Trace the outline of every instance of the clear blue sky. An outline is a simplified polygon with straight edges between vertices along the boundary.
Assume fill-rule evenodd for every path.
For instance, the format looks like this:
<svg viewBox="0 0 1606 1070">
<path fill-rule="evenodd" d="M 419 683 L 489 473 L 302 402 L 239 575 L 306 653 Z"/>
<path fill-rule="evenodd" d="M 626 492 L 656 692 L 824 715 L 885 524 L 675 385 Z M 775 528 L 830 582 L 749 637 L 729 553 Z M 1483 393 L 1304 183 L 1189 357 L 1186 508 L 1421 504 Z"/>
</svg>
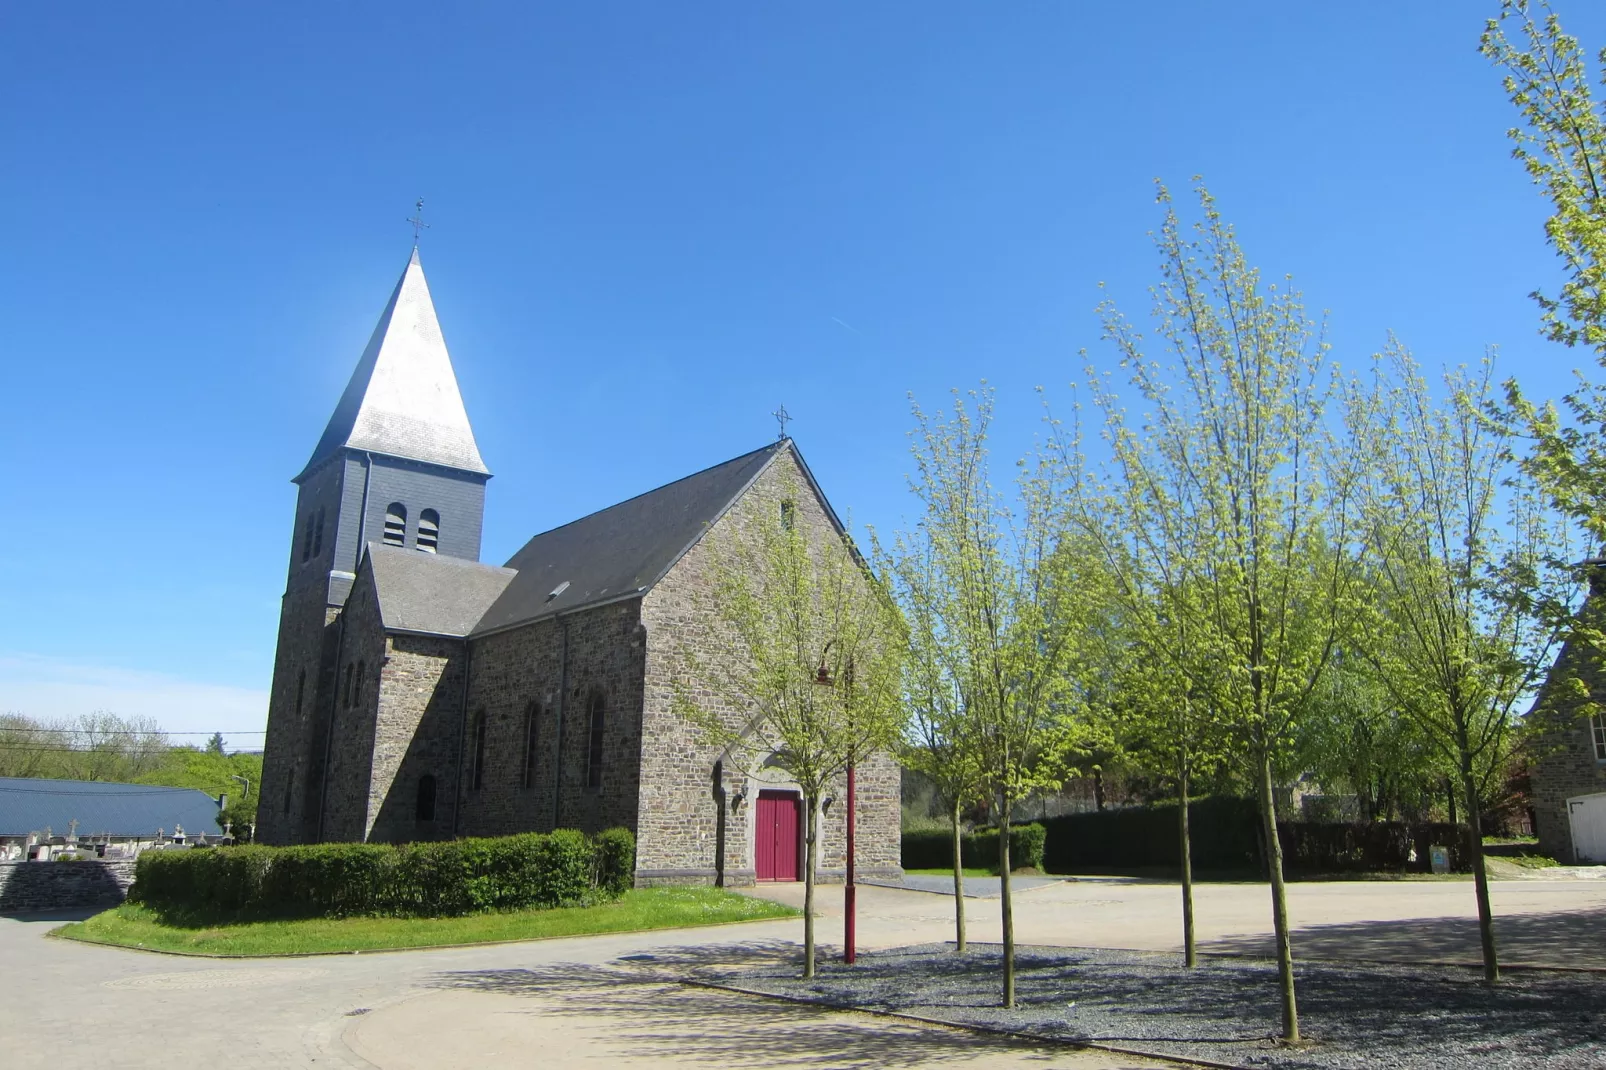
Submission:
<svg viewBox="0 0 1606 1070">
<path fill-rule="evenodd" d="M 531 534 L 770 440 L 777 402 L 829 495 L 858 524 L 894 527 L 906 513 L 907 392 L 937 404 L 946 390 L 989 378 L 1001 392 L 1000 454 L 1023 452 L 1037 428 L 1036 384 L 1064 400 L 1082 346 L 1097 349 L 1096 283 L 1142 313 L 1154 261 L 1152 180 L 1205 175 L 1255 261 L 1271 274 L 1292 273 L 1315 309 L 1329 309 L 1337 357 L 1361 362 L 1394 330 L 1428 363 L 1472 361 L 1492 342 L 1535 394 L 1554 395 L 1578 357 L 1539 341 L 1528 291 L 1557 277 L 1539 228 L 1545 208 L 1507 153 L 1512 112 L 1475 42 L 1496 2 L 1378 6 L 1173 3 L 538 4 L 7 5 L 0 26 L 0 354 L 6 376 L 0 446 L 8 553 L 0 556 L 0 711 L 160 713 L 174 730 L 261 726 L 290 535 L 293 486 L 409 253 L 411 202 L 427 198 L 424 262 L 482 451 L 492 469 L 484 556 L 500 562 Z M 1562 16 L 1591 50 L 1606 43 L 1606 9 L 1562 0 Z"/>
</svg>

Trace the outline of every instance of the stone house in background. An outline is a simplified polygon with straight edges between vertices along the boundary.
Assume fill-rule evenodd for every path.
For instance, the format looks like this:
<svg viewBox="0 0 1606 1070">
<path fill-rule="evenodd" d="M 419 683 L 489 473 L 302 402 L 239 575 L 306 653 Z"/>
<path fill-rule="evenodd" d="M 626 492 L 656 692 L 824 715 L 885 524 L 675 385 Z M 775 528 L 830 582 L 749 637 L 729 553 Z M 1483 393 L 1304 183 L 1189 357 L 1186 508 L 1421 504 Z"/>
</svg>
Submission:
<svg viewBox="0 0 1606 1070">
<path fill-rule="evenodd" d="M 416 249 L 311 459 L 301 474 L 270 703 L 257 834 L 262 842 L 407 841 L 576 828 L 589 832 L 624 825 L 638 837 L 637 883 L 740 883 L 800 879 L 802 813 L 798 789 L 768 764 L 741 769 L 673 710 L 676 684 L 697 692 L 696 681 L 673 679 L 679 649 L 717 658 L 721 644 L 707 602 L 709 535 L 773 509 L 822 541 L 846 534 L 792 440 L 785 438 L 534 537 L 501 567 L 478 561 L 487 469 L 478 453 Z M 889 756 L 879 755 L 858 769 L 857 866 L 866 876 L 899 876 L 899 770 Z M 837 803 L 822 812 L 821 876 L 839 878 L 845 864 L 844 807 Z"/>
<path fill-rule="evenodd" d="M 1576 638 L 1567 640 L 1527 718 L 1537 730 L 1530 768 L 1530 787 L 1536 832 L 1542 852 L 1570 864 L 1606 864 L 1606 680 L 1602 673 L 1601 656 Z M 1588 625 L 1597 629 L 1606 623 L 1606 602 L 1601 598 L 1606 582 L 1598 563 L 1590 578 L 1590 593 L 1582 612 Z"/>
</svg>

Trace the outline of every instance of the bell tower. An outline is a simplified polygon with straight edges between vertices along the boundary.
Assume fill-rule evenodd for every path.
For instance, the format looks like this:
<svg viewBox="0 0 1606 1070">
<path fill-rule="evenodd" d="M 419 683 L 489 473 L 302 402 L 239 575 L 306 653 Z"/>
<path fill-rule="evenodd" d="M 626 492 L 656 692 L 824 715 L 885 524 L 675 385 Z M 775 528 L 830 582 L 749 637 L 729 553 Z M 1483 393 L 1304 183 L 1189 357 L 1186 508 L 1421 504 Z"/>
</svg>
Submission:
<svg viewBox="0 0 1606 1070">
<path fill-rule="evenodd" d="M 258 838 L 267 843 L 312 842 L 319 838 L 325 750 L 333 704 L 340 632 L 339 616 L 369 542 L 478 561 L 486 481 L 491 477 L 477 449 L 416 247 L 311 457 L 293 482 L 299 487 L 274 669 L 258 815 Z"/>
</svg>

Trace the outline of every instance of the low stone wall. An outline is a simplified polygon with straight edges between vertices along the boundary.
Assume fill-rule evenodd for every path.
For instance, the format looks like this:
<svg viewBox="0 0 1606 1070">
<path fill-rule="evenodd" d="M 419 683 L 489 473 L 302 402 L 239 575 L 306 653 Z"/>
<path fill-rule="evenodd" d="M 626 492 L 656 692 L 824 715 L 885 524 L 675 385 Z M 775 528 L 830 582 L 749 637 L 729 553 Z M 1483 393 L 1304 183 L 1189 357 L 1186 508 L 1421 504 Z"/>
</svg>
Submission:
<svg viewBox="0 0 1606 1070">
<path fill-rule="evenodd" d="M 20 861 L 0 862 L 0 913 L 17 913 L 115 905 L 123 901 L 134 878 L 135 861 L 130 859 L 113 861 L 70 861 L 56 862 Z"/>
</svg>

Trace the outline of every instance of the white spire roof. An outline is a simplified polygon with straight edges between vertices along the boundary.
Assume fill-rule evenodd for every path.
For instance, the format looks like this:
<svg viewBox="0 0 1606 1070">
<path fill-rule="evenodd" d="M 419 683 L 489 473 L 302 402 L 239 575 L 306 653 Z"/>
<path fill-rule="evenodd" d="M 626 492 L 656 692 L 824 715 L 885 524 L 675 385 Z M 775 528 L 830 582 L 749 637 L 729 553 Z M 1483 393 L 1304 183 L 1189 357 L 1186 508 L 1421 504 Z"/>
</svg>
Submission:
<svg viewBox="0 0 1606 1070">
<path fill-rule="evenodd" d="M 298 481 L 342 447 L 406 458 L 488 475 L 470 426 L 416 248 L 312 456 Z"/>
</svg>

